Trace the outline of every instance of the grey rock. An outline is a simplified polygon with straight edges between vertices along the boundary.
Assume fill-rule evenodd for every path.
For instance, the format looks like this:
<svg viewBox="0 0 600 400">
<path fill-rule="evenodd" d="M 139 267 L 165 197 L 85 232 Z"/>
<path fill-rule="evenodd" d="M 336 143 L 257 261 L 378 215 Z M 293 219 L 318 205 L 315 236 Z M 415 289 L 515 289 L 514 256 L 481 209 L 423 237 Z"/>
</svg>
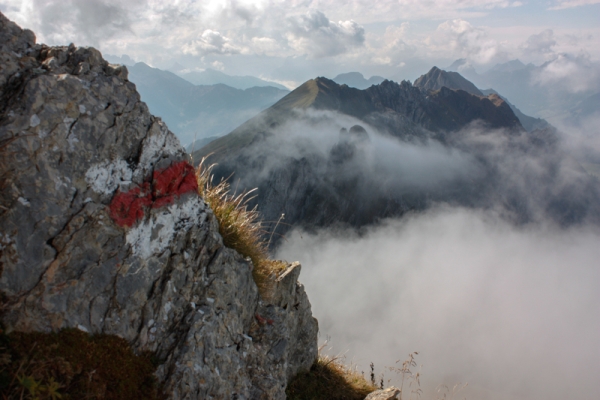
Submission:
<svg viewBox="0 0 600 400">
<path fill-rule="evenodd" d="M 401 390 L 393 386 L 385 389 L 375 391 L 369 394 L 364 400 L 396 400 L 401 399 Z"/>
<path fill-rule="evenodd" d="M 96 49 L 73 46 L 53 47 L 37 44 L 31 31 L 24 31 L 0 14 L 0 291 L 3 299 L 2 322 L 8 331 L 52 331 L 73 326 L 88 332 L 112 334 L 128 339 L 135 351 L 153 351 L 163 362 L 156 373 L 171 399 L 284 399 L 287 381 L 302 369 L 309 369 L 317 355 L 317 324 L 302 285 L 297 281 L 301 265 L 292 263 L 280 276 L 274 276 L 268 298 L 262 299 L 252 278 L 252 263 L 223 245 L 215 216 L 194 188 L 175 186 L 171 192 L 159 192 L 161 174 L 189 167 L 189 157 L 163 122 L 150 114 L 127 76 L 127 68 L 108 64 Z"/>
<path fill-rule="evenodd" d="M 426 90 L 438 90 L 442 87 L 447 87 L 451 89 L 462 90 L 477 96 L 484 96 L 484 94 L 472 83 L 456 72 L 447 71 L 441 70 L 435 66 L 426 74 L 421 76 L 414 82 L 414 86 L 422 88 Z"/>
</svg>

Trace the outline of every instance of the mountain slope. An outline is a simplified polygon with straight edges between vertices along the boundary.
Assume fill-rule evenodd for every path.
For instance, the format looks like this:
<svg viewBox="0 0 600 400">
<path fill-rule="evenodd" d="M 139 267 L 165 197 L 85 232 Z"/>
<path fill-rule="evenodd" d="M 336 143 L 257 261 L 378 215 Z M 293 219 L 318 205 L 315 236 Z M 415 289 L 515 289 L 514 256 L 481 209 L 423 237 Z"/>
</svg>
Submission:
<svg viewBox="0 0 600 400">
<path fill-rule="evenodd" d="M 481 91 L 486 95 L 495 94 L 502 98 L 508 104 L 515 114 L 523 126 L 528 132 L 532 132 L 536 130 L 542 130 L 553 127 L 545 120 L 540 118 L 535 118 L 524 114 L 515 106 L 493 89 L 488 89 Z"/>
<path fill-rule="evenodd" d="M 198 153 L 196 158 L 212 153 L 215 160 L 219 160 L 221 151 L 230 154 L 254 141 L 259 136 L 263 136 L 288 120 L 295 118 L 295 110 L 314 110 L 333 111 L 359 119 L 393 136 L 402 137 L 410 136 L 423 137 L 430 135 L 444 136 L 449 132 L 457 131 L 469 123 L 479 120 L 494 128 L 522 129 L 519 121 L 506 103 L 496 95 L 485 97 L 476 96 L 464 91 L 455 91 L 445 87 L 436 91 L 424 91 L 404 81 L 400 84 L 387 80 L 378 85 L 362 90 L 338 84 L 326 78 L 319 77 L 308 81 L 284 97 L 263 113 L 248 121 L 227 135 L 212 142 Z"/>
<path fill-rule="evenodd" d="M 138 90 L 152 112 L 162 117 L 172 128 L 182 142 L 187 145 L 195 139 L 201 139 L 206 137 L 223 135 L 283 97 L 288 91 L 270 87 L 253 87 L 245 90 L 237 89 L 222 84 L 202 86 L 197 86 L 170 72 L 153 68 L 143 63 L 138 63 L 129 68 L 131 81 L 135 83 Z"/>
<path fill-rule="evenodd" d="M 507 103 L 495 94 L 484 97 L 444 87 L 438 90 L 421 89 L 407 82 L 397 83 L 388 81 L 361 91 L 321 77 L 305 83 L 265 111 L 193 154 L 196 161 L 210 154 L 209 163 L 219 163 L 214 171 L 216 180 L 232 177 L 232 184 L 238 191 L 259 188 L 251 205 L 257 205 L 265 220 L 266 230 L 276 226 L 272 241 L 273 246 L 291 227 L 300 226 L 306 229 L 340 224 L 361 227 L 385 218 L 425 209 L 441 203 L 459 206 L 496 209 L 513 222 L 524 223 L 546 216 L 560 224 L 568 225 L 587 219 L 600 222 L 600 186 L 595 178 L 565 156 L 551 132 L 527 133 Z"/>
<path fill-rule="evenodd" d="M 456 72 L 449 72 L 433 67 L 427 74 L 423 75 L 414 82 L 414 86 L 432 90 L 438 90 L 444 87 L 457 90 L 464 90 L 472 94 L 479 96 L 483 96 L 496 95 L 505 101 L 517 117 L 525 129 L 530 132 L 537 129 L 544 129 L 550 126 L 545 120 L 528 116 L 523 113 L 515 106 L 493 89 L 481 90 L 477 89 L 474 84 L 469 81 Z M 499 65 L 495 68 L 499 71 L 509 71 L 522 65 L 517 59 L 513 62 Z"/>
<path fill-rule="evenodd" d="M 560 54 L 541 65 L 525 64 L 518 60 L 514 60 L 495 66 L 489 70 L 479 74 L 464 60 L 456 60 L 448 69 L 460 73 L 480 88 L 493 88 L 507 98 L 525 114 L 543 118 L 554 124 L 559 124 L 564 121 L 569 123 L 573 116 L 566 112 L 600 90 L 600 67 L 597 62 L 593 62 L 585 57 L 572 57 L 564 54 Z M 564 71 L 570 71 L 567 75 Z"/>
<path fill-rule="evenodd" d="M 209 163 L 216 162 L 215 179 L 232 177 L 232 185 L 239 190 L 259 188 L 251 205 L 257 205 L 265 221 L 267 231 L 273 228 L 272 244 L 276 244 L 291 227 L 301 226 L 305 229 L 342 224 L 360 227 L 374 223 L 381 219 L 426 209 L 440 203 L 465 207 L 492 208 L 518 224 L 548 218 L 559 224 L 570 225 L 584 220 L 600 222 L 600 185 L 595 177 L 570 158 L 560 147 L 554 130 L 537 130 L 527 133 L 506 101 L 494 93 L 486 97 L 443 86 L 436 90 L 417 87 L 405 81 L 398 83 L 387 81 L 364 90 L 338 84 L 326 78 L 316 78 L 305 83 L 260 114 L 193 154 L 196 161 L 210 154 Z M 420 82 L 439 82 L 435 78 Z M 445 75 L 433 70 L 439 77 Z"/>
<path fill-rule="evenodd" d="M 234 76 L 226 74 L 222 72 L 211 69 L 207 69 L 200 72 L 196 71 L 184 72 L 186 70 L 174 71 L 181 77 L 197 85 L 207 85 L 224 84 L 231 87 L 239 89 L 248 89 L 254 87 L 264 87 L 268 86 L 277 88 L 281 90 L 289 90 L 284 86 L 273 81 L 268 81 L 252 76 Z"/>
<path fill-rule="evenodd" d="M 481 96 L 485 95 L 472 83 L 456 72 L 450 72 L 444 71 L 434 66 L 428 73 L 420 77 L 414 82 L 414 86 L 431 90 L 438 90 L 445 86 L 451 89 L 459 90 L 463 90 L 474 95 Z"/>
<path fill-rule="evenodd" d="M 331 80 L 341 85 L 344 84 L 359 89 L 365 89 L 373 85 L 379 84 L 385 80 L 385 78 L 378 76 L 373 76 L 369 79 L 365 79 L 361 73 L 357 72 L 350 72 L 337 75 L 336 77 Z"/>
</svg>

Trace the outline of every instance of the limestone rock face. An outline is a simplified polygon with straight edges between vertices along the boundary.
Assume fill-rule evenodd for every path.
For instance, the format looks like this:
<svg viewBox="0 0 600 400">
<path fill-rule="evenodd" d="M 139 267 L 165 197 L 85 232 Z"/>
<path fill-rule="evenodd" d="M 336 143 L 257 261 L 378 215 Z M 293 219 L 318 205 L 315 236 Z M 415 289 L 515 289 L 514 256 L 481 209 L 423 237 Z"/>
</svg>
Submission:
<svg viewBox="0 0 600 400">
<path fill-rule="evenodd" d="M 317 356 L 317 324 L 302 285 L 297 282 L 300 264 L 293 264 L 275 281 L 269 300 L 261 300 L 251 274 L 253 265 L 234 251 L 223 246 L 216 219 L 199 194 L 189 157 L 162 121 L 150 115 L 132 83 L 127 80 L 127 68 L 108 64 L 94 48 L 52 47 L 36 44 L 32 31 L 23 30 L 0 14 L 0 290 L 2 297 L 2 323 L 9 330 L 51 331 L 72 326 L 91 333 L 115 334 L 128 340 L 136 351 L 153 350 L 163 362 L 157 373 L 171 399 L 284 399 L 287 381 L 301 369 L 308 369 Z"/>
</svg>

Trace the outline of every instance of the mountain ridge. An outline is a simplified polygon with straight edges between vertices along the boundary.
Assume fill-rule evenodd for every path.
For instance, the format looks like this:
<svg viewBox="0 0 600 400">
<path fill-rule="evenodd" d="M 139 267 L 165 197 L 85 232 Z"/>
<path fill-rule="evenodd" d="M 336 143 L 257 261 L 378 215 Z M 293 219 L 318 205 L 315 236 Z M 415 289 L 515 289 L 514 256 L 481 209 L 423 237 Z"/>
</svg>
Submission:
<svg viewBox="0 0 600 400">
<path fill-rule="evenodd" d="M 494 94 L 487 97 L 477 96 L 462 90 L 454 90 L 443 87 L 439 90 L 429 91 L 416 87 L 405 81 L 398 83 L 386 80 L 381 83 L 362 90 L 339 84 L 327 78 L 319 77 L 304 83 L 284 97 L 268 109 L 235 129 L 229 134 L 217 139 L 195 153 L 196 160 L 210 153 L 218 160 L 220 152 L 229 146 L 240 148 L 253 142 L 260 132 L 263 136 L 267 130 L 261 124 L 272 128 L 291 115 L 294 109 L 309 109 L 333 111 L 352 116 L 388 131 L 393 135 L 393 129 L 386 128 L 386 121 L 381 120 L 392 115 L 398 116 L 399 122 L 406 130 L 418 135 L 427 131 L 439 134 L 449 131 L 454 131 L 479 118 L 495 128 L 523 129 L 521 124 L 506 102 Z"/>
<path fill-rule="evenodd" d="M 261 79 L 250 75 L 241 76 L 229 75 L 219 71 L 209 68 L 208 68 L 203 71 L 196 71 L 182 72 L 186 69 L 172 71 L 177 75 L 191 82 L 196 85 L 212 85 L 220 83 L 239 89 L 247 89 L 253 87 L 265 87 L 269 86 L 284 90 L 289 90 L 288 88 L 278 83 Z"/>
<path fill-rule="evenodd" d="M 274 87 L 253 87 L 246 89 L 237 89 L 221 83 L 212 85 L 195 85 L 171 72 L 151 67 L 144 63 L 137 63 L 128 69 L 130 80 L 134 82 L 143 99 L 148 105 L 151 111 L 162 117 L 178 136 L 183 143 L 187 145 L 197 139 L 213 136 L 222 136 L 271 105 L 289 92 L 285 90 L 281 90 Z"/>
<path fill-rule="evenodd" d="M 497 95 L 508 104 L 525 129 L 530 132 L 537 129 L 545 129 L 550 127 L 549 123 L 542 119 L 533 117 L 526 115 L 496 91 L 492 89 L 480 90 L 473 83 L 466 79 L 460 74 L 456 72 L 442 70 L 434 66 L 427 74 L 423 75 L 414 82 L 414 86 L 420 87 L 431 90 L 438 90 L 445 86 L 451 89 L 458 90 L 464 90 L 472 94 L 479 96 L 486 97 L 490 95 Z M 521 65 L 526 66 L 520 63 L 508 63 L 508 67 L 499 64 L 498 70 L 509 70 L 517 68 Z"/>
</svg>

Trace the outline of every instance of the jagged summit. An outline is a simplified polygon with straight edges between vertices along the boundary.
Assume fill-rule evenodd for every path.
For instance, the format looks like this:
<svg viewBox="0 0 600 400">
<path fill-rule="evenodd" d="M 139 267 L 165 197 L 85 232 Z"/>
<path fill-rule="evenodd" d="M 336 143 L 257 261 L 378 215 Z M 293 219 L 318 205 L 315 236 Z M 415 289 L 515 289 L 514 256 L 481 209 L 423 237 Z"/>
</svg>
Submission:
<svg viewBox="0 0 600 400">
<path fill-rule="evenodd" d="M 550 126 L 547 121 L 538 118 L 534 118 L 524 114 L 521 111 L 493 89 L 480 90 L 476 88 L 474 84 L 469 81 L 456 72 L 449 72 L 433 67 L 427 74 L 422 76 L 415 81 L 414 85 L 427 90 L 439 90 L 444 87 L 455 90 L 463 90 L 479 96 L 485 96 L 493 102 L 500 104 L 501 101 L 506 102 L 525 129 L 530 132 L 539 129 L 544 129 Z M 509 71 L 518 70 L 520 65 L 526 66 L 518 60 L 514 60 L 505 64 L 497 64 L 497 71 Z"/>
<path fill-rule="evenodd" d="M 421 76 L 414 82 L 414 86 L 430 90 L 438 90 L 445 86 L 452 89 L 463 90 L 474 95 L 481 96 L 485 95 L 472 83 L 456 72 L 450 72 L 442 70 L 434 66 L 428 73 Z"/>
<path fill-rule="evenodd" d="M 339 84 L 323 76 L 307 81 L 262 113 L 243 124 L 230 133 L 212 142 L 194 155 L 195 159 L 199 160 L 210 153 L 215 161 L 255 142 L 266 135 L 276 134 L 276 127 L 293 118 L 298 111 L 310 109 L 333 111 L 363 120 L 394 136 L 427 136 L 428 132 L 442 135 L 446 132 L 456 131 L 477 119 L 494 128 L 522 129 L 521 124 L 508 105 L 498 96 L 485 97 L 483 94 L 475 95 L 463 90 L 454 90 L 444 86 L 435 90 L 423 90 L 407 81 L 397 82 L 385 80 L 381 83 L 362 90 Z M 466 86 L 460 79 L 452 76 L 451 82 Z M 438 77 L 447 75 L 433 72 Z"/>
</svg>

